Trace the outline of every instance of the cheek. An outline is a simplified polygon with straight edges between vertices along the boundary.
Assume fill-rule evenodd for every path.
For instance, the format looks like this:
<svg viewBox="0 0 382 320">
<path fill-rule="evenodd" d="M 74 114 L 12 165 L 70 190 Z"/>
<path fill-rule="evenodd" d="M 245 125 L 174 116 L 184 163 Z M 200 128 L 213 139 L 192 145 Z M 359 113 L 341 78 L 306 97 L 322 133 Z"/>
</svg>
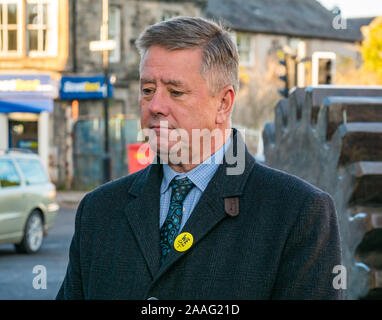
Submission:
<svg viewBox="0 0 382 320">
<path fill-rule="evenodd" d="M 216 114 L 216 110 L 213 104 L 208 102 L 200 106 L 199 112 L 198 112 L 200 123 L 204 125 L 205 128 L 210 128 L 214 126 L 215 122 Z"/>
<path fill-rule="evenodd" d="M 149 115 L 147 104 L 147 103 L 144 102 L 144 100 L 140 100 L 139 104 L 140 106 L 140 110 L 141 122 L 148 121 Z"/>
</svg>

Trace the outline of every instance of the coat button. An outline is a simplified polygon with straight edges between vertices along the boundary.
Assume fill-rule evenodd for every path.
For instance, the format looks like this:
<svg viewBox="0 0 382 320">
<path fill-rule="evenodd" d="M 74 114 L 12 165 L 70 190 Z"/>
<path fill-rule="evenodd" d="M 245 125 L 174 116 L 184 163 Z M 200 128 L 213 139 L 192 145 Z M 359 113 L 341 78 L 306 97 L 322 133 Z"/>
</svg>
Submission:
<svg viewBox="0 0 382 320">
<path fill-rule="evenodd" d="M 146 300 L 160 300 L 158 298 L 154 297 L 150 297 Z"/>
</svg>

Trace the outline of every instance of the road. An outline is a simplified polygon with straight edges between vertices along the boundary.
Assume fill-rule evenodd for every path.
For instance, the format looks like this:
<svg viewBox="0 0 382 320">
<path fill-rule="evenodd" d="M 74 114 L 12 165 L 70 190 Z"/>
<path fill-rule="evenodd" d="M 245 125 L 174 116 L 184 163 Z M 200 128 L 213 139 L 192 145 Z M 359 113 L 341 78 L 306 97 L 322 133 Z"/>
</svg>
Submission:
<svg viewBox="0 0 382 320">
<path fill-rule="evenodd" d="M 29 255 L 15 253 L 13 245 L 0 245 L 0 300 L 40 300 L 45 299 L 49 300 L 54 299 L 59 289 L 67 268 L 69 247 L 74 230 L 75 206 L 60 207 L 54 226 L 45 238 L 41 250 L 36 254 Z M 39 265 L 45 267 L 46 273 L 46 288 L 35 289 L 33 285 L 34 279 L 37 275 L 38 279 L 34 283 L 42 285 L 41 276 L 43 276 L 43 268 L 38 267 L 33 274 L 34 267 Z"/>
</svg>

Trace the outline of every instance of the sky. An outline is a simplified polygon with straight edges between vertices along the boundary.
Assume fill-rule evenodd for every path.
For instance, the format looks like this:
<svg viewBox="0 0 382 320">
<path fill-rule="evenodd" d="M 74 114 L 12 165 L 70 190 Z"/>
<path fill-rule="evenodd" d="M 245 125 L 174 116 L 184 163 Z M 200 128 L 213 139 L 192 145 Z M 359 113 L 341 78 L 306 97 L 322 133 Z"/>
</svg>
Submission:
<svg viewBox="0 0 382 320">
<path fill-rule="evenodd" d="M 363 1 L 357 0 L 318 0 L 320 3 L 330 10 L 335 6 L 337 6 L 341 9 L 341 13 L 343 17 L 347 18 L 354 17 L 363 17 L 382 16 L 382 0 L 361 0 Z"/>
</svg>

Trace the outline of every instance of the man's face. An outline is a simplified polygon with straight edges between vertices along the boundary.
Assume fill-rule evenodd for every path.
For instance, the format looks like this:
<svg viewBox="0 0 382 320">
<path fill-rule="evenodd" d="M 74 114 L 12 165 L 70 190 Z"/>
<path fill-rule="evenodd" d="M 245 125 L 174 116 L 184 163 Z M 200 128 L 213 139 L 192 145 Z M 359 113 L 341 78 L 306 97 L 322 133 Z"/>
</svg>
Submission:
<svg viewBox="0 0 382 320">
<path fill-rule="evenodd" d="M 152 46 L 143 58 L 140 79 L 140 95 L 141 125 L 143 129 L 154 129 L 157 137 L 157 147 L 161 153 L 166 154 L 176 142 L 168 139 L 171 133 L 175 134 L 179 129 L 183 129 L 187 132 L 191 144 L 192 134 L 192 129 L 205 129 L 212 130 L 216 128 L 216 117 L 219 107 L 218 98 L 212 97 L 206 81 L 201 75 L 202 53 L 200 49 L 175 50 L 171 51 L 159 46 Z M 168 129 L 159 125 L 167 121 Z"/>
</svg>

